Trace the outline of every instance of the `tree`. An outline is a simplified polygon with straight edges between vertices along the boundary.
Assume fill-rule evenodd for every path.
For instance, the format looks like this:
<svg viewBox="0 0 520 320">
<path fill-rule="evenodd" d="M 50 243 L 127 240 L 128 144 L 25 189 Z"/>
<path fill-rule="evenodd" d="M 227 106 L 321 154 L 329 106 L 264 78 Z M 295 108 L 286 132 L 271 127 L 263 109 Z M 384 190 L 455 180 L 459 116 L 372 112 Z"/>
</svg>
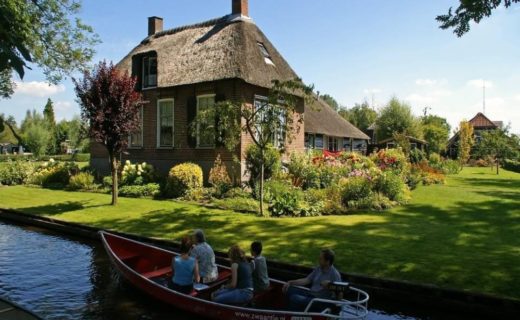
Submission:
<svg viewBox="0 0 520 320">
<path fill-rule="evenodd" d="M 373 108 L 372 109 L 366 101 L 361 104 L 356 103 L 353 108 L 347 109 L 342 109 L 339 111 L 340 115 L 350 122 L 358 128 L 363 131 L 365 131 L 376 121 L 377 117 L 377 112 Z"/>
<path fill-rule="evenodd" d="M 494 158 L 496 163 L 496 173 L 499 174 L 499 167 L 500 161 L 511 157 L 512 158 L 516 156 L 518 151 L 519 146 L 517 141 L 513 137 L 509 135 L 507 127 L 503 129 L 498 129 L 486 131 L 482 132 L 480 141 L 477 146 L 477 151 L 478 155 L 482 157 L 489 156 Z"/>
<path fill-rule="evenodd" d="M 57 152 L 59 149 L 56 145 L 56 125 L 54 109 L 52 100 L 49 97 L 44 108 L 43 113 L 44 119 L 46 122 L 50 131 L 51 139 L 49 143 L 49 153 L 53 154 Z"/>
<path fill-rule="evenodd" d="M 23 80 L 26 69 L 30 69 L 29 64 L 33 63 L 42 68 L 47 80 L 52 83 L 57 83 L 65 76 L 77 70 L 84 70 L 95 53 L 93 46 L 99 42 L 98 37 L 88 25 L 83 24 L 77 16 L 81 7 L 79 0 L 5 0 L 0 2 L 0 72 L 8 72 L 9 77 L 13 69 Z M 10 96 L 12 91 L 1 90 L 3 96 Z"/>
<path fill-rule="evenodd" d="M 428 143 L 428 152 L 440 153 L 445 150 L 451 129 L 451 127 L 445 118 L 440 117 L 435 115 L 426 115 L 421 118 L 422 129 L 424 138 Z"/>
<path fill-rule="evenodd" d="M 453 28 L 453 31 L 459 38 L 470 30 L 470 22 L 478 23 L 485 17 L 491 16 L 493 10 L 499 7 L 503 3 L 506 8 L 510 7 L 514 3 L 520 3 L 520 0 L 464 0 L 460 0 L 460 6 L 453 12 L 451 6 L 447 14 L 437 16 L 436 19 L 440 24 L 440 28 L 445 29 Z"/>
<path fill-rule="evenodd" d="M 394 97 L 389 102 L 380 112 L 379 116 L 376 120 L 376 136 L 379 141 L 392 137 L 394 133 L 398 133 L 403 134 L 417 138 L 422 138 L 422 132 L 419 120 L 412 114 L 411 107 L 407 104 L 398 100 L 398 99 Z"/>
<path fill-rule="evenodd" d="M 0 114 L 0 122 L 4 127 L 4 131 L 0 130 L 1 134 L 3 137 L 2 141 L 6 142 L 17 143 L 22 146 L 23 141 L 22 137 L 17 133 L 18 129 L 16 123 L 16 122 L 13 116 L 10 116 L 6 118 L 3 114 Z M 5 128 L 6 125 L 10 132 L 8 133 L 6 129 Z"/>
<path fill-rule="evenodd" d="M 25 118 L 22 122 L 21 127 L 23 142 L 36 157 L 39 157 L 46 154 L 52 139 L 52 134 L 49 129 L 49 125 L 42 115 L 38 113 L 34 109 L 32 112 L 28 110 Z"/>
<path fill-rule="evenodd" d="M 11 70 L 2 70 L 4 71 L 0 71 L 0 97 L 2 97 L 5 99 L 10 98 L 11 96 L 14 92 L 15 85 L 13 81 L 11 79 L 11 74 L 12 74 Z"/>
<path fill-rule="evenodd" d="M 461 168 L 467 163 L 470 157 L 471 149 L 474 144 L 474 130 L 472 125 L 467 121 L 464 120 L 460 122 L 459 127 L 458 136 L 459 134 L 458 156 Z"/>
<path fill-rule="evenodd" d="M 320 95 L 320 98 L 332 108 L 332 109 L 337 110 L 339 109 L 339 105 L 337 101 L 330 95 L 328 94 L 323 94 L 325 95 Z"/>
<path fill-rule="evenodd" d="M 266 152 L 275 144 L 281 151 L 291 142 L 303 121 L 303 117 L 297 111 L 298 103 L 303 99 L 305 103 L 309 103 L 314 99 L 313 87 L 304 85 L 299 78 L 283 82 L 274 81 L 265 100 L 256 100 L 254 106 L 250 107 L 240 101 L 227 100 L 216 103 L 214 108 L 208 108 L 198 113 L 190 127 L 192 136 L 199 134 L 215 138 L 218 144 L 222 144 L 231 152 L 235 151 L 240 142 L 243 133 L 247 134 L 252 143 L 258 148 L 260 155 L 260 176 L 256 178 L 259 180 L 259 197 L 260 215 L 264 214 L 263 202 L 264 196 L 264 174 L 266 159 Z M 196 128 L 208 128 L 201 132 Z M 295 92 L 299 93 L 303 98 L 296 96 Z"/>
<path fill-rule="evenodd" d="M 139 130 L 140 123 L 139 116 L 139 109 L 142 104 L 141 94 L 135 91 L 136 79 L 118 70 L 112 63 L 108 64 L 104 61 L 96 65 L 93 71 L 84 71 L 82 80 L 73 79 L 75 89 L 81 109 L 82 118 L 89 123 L 89 134 L 91 138 L 105 146 L 109 155 L 110 166 L 112 177 L 112 205 L 116 205 L 118 198 L 118 165 L 117 156 L 127 147 L 129 135 Z"/>
</svg>

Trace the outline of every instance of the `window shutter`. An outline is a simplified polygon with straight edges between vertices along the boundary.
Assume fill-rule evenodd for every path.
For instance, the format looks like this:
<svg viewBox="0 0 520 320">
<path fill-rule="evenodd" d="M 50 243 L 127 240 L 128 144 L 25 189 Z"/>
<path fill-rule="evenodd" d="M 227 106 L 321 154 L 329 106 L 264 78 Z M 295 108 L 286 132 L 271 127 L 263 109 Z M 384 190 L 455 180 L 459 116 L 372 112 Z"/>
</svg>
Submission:
<svg viewBox="0 0 520 320">
<path fill-rule="evenodd" d="M 192 129 L 191 127 L 194 120 L 195 120 L 197 108 L 197 102 L 196 97 L 193 96 L 188 98 L 186 106 L 187 106 L 187 134 L 188 146 L 192 148 L 195 148 L 197 144 L 197 140 L 195 136 L 192 135 Z"/>
<path fill-rule="evenodd" d="M 219 113 L 217 109 L 217 112 L 215 112 L 215 143 L 216 147 L 223 147 L 226 145 L 222 142 L 225 136 L 223 131 L 221 135 L 218 130 L 220 123 Z M 216 105 L 218 103 L 226 100 L 226 98 L 224 94 L 217 94 L 215 97 L 215 101 Z"/>
</svg>

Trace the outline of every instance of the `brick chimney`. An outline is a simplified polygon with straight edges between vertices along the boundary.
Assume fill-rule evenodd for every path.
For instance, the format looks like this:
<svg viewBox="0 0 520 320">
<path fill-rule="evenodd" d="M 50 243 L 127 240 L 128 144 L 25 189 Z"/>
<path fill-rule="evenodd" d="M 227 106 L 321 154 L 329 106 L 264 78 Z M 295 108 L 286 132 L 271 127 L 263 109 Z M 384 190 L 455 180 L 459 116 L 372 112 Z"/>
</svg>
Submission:
<svg viewBox="0 0 520 320">
<path fill-rule="evenodd" d="M 248 0 L 232 0 L 232 14 L 234 15 L 249 16 L 248 7 Z"/>
<path fill-rule="evenodd" d="M 163 19 L 159 17 L 154 16 L 148 18 L 148 36 L 150 36 L 162 31 L 163 31 Z"/>
</svg>

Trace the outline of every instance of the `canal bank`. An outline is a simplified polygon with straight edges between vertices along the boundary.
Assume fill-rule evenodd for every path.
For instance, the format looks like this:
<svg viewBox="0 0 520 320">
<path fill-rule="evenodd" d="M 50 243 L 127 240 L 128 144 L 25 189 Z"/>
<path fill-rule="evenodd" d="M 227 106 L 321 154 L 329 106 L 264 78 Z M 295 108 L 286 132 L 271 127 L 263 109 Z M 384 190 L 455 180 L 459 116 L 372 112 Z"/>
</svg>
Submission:
<svg viewBox="0 0 520 320">
<path fill-rule="evenodd" d="M 517 317 L 520 313 L 520 302 L 515 300 L 498 298 L 492 296 L 445 289 L 434 286 L 416 284 L 407 282 L 373 278 L 361 275 L 343 274 L 344 279 L 368 291 L 371 295 L 370 306 L 392 312 L 410 314 L 415 314 L 417 318 L 440 319 L 452 318 L 457 319 L 465 318 L 470 319 L 480 318 L 485 319 L 500 317 Z M 0 219 L 12 221 L 23 224 L 36 226 L 62 233 L 94 240 L 99 240 L 98 233 L 100 229 L 68 222 L 26 214 L 12 210 L 1 210 Z M 310 268 L 292 265 L 273 261 L 269 261 L 270 273 L 273 277 L 286 280 L 309 274 Z M 168 249 L 174 250 L 178 247 L 175 242 L 154 239 L 114 232 L 123 236 L 137 240 L 150 243 Z M 216 252 L 220 263 L 227 263 L 224 253 Z"/>
</svg>

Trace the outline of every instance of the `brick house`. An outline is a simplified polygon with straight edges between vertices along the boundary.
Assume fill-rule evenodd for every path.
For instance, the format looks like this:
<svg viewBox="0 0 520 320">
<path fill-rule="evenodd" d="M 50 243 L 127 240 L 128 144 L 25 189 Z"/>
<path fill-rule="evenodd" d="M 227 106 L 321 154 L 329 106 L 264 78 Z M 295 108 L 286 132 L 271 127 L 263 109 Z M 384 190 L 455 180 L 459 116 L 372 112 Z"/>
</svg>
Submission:
<svg viewBox="0 0 520 320">
<path fill-rule="evenodd" d="M 248 0 L 232 0 L 232 13 L 219 18 L 163 31 L 163 19 L 158 17 L 148 17 L 148 36 L 117 64 L 118 68 L 138 78 L 138 88 L 142 93 L 146 102 L 141 111 L 141 130 L 129 137 L 129 148 L 122 155 L 120 160 L 145 161 L 153 165 L 159 173 L 165 174 L 172 166 L 185 162 L 194 162 L 201 166 L 206 180 L 216 157 L 220 155 L 234 179 L 243 180 L 245 176 L 245 151 L 251 142 L 248 134 L 243 134 L 236 152 L 230 152 L 204 135 L 193 137 L 188 128 L 199 109 L 212 107 L 217 101 L 230 100 L 243 102 L 245 107 L 252 107 L 265 101 L 273 80 L 285 81 L 294 79 L 298 76 L 248 15 Z M 91 143 L 91 166 L 102 172 L 109 172 L 108 154 L 101 144 Z M 304 151 L 304 130 L 297 130 L 287 147 L 286 152 Z M 305 108 L 303 99 L 298 99 L 295 117 L 299 118 L 303 115 Z"/>
</svg>

